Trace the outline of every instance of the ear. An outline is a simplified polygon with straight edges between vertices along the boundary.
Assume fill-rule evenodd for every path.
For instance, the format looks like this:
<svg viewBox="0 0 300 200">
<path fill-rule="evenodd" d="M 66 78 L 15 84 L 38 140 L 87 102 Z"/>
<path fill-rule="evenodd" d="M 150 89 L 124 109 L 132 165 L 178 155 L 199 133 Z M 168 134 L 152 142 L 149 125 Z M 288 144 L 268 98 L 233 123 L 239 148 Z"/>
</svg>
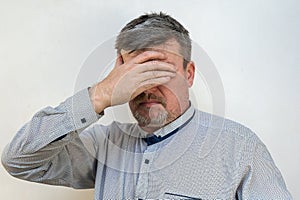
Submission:
<svg viewBox="0 0 300 200">
<path fill-rule="evenodd" d="M 195 73 L 195 66 L 193 61 L 189 61 L 186 67 L 185 72 L 187 80 L 189 86 L 190 88 L 193 84 Z"/>
<path fill-rule="evenodd" d="M 116 68 L 122 65 L 123 64 L 124 64 L 123 58 L 121 54 L 119 53 L 118 52 L 117 57 L 115 62 L 115 66 L 114 67 Z"/>
</svg>

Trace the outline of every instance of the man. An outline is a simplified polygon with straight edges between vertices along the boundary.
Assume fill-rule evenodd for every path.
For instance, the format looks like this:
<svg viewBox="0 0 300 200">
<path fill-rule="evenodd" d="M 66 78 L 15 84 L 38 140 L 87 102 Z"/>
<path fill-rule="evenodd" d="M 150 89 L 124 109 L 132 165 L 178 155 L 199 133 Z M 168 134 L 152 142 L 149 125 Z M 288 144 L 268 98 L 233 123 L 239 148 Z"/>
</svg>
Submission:
<svg viewBox="0 0 300 200">
<path fill-rule="evenodd" d="M 143 15 L 127 24 L 121 31 L 116 40 L 117 57 L 115 67 L 107 77 L 92 87 L 78 92 L 55 108 L 48 107 L 35 114 L 31 121 L 24 125 L 4 151 L 1 162 L 12 176 L 31 181 L 77 188 L 95 188 L 95 199 L 288 199 L 292 199 L 281 176 L 265 146 L 253 132 L 239 124 L 195 109 L 190 103 L 188 90 L 193 84 L 195 67 L 191 59 L 191 42 L 188 31 L 176 20 L 162 13 L 156 13 Z M 93 124 L 102 116 L 105 109 L 112 106 L 128 103 L 138 124 L 128 124 L 113 122 L 108 126 Z"/>
</svg>

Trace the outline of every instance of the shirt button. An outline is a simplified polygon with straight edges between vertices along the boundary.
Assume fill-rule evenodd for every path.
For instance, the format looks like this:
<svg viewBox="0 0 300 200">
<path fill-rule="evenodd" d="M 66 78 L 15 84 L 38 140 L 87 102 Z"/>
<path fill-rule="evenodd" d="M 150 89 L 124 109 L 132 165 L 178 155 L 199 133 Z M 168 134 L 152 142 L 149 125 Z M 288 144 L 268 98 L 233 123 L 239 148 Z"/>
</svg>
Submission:
<svg viewBox="0 0 300 200">
<path fill-rule="evenodd" d="M 86 123 L 86 119 L 84 118 L 82 118 L 81 121 L 82 123 Z"/>
<path fill-rule="evenodd" d="M 149 162 L 149 159 L 145 159 L 145 164 L 149 164 L 150 160 Z"/>
</svg>

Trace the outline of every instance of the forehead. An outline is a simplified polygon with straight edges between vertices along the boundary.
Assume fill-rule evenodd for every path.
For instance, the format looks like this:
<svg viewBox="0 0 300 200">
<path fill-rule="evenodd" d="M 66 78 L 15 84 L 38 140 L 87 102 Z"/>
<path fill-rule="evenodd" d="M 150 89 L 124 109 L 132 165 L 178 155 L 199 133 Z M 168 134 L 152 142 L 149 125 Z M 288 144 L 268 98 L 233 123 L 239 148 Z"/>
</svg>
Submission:
<svg viewBox="0 0 300 200">
<path fill-rule="evenodd" d="M 176 56 L 183 57 L 181 54 L 180 47 L 179 43 L 174 39 L 171 39 L 162 44 L 145 48 L 132 50 L 124 50 L 122 49 L 120 53 L 121 53 L 122 56 L 126 56 L 133 57 L 145 51 L 159 51 L 164 53 L 170 55 Z"/>
</svg>

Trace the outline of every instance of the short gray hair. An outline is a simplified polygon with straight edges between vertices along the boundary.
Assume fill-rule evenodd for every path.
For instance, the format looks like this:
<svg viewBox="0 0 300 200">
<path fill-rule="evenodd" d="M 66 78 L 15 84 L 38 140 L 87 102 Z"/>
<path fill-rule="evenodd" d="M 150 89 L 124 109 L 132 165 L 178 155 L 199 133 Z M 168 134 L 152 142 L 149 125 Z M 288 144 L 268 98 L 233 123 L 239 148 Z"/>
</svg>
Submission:
<svg viewBox="0 0 300 200">
<path fill-rule="evenodd" d="M 185 62 L 186 63 L 191 60 L 191 40 L 188 31 L 176 20 L 170 16 L 161 12 L 159 13 L 152 13 L 143 15 L 129 22 L 120 32 L 116 40 L 115 47 L 120 54 L 121 49 L 126 50 L 132 51 L 151 47 L 165 43 L 167 40 L 174 39 L 179 43 L 180 47 L 180 53 L 183 57 Z M 187 65 L 185 63 L 184 67 Z"/>
</svg>

